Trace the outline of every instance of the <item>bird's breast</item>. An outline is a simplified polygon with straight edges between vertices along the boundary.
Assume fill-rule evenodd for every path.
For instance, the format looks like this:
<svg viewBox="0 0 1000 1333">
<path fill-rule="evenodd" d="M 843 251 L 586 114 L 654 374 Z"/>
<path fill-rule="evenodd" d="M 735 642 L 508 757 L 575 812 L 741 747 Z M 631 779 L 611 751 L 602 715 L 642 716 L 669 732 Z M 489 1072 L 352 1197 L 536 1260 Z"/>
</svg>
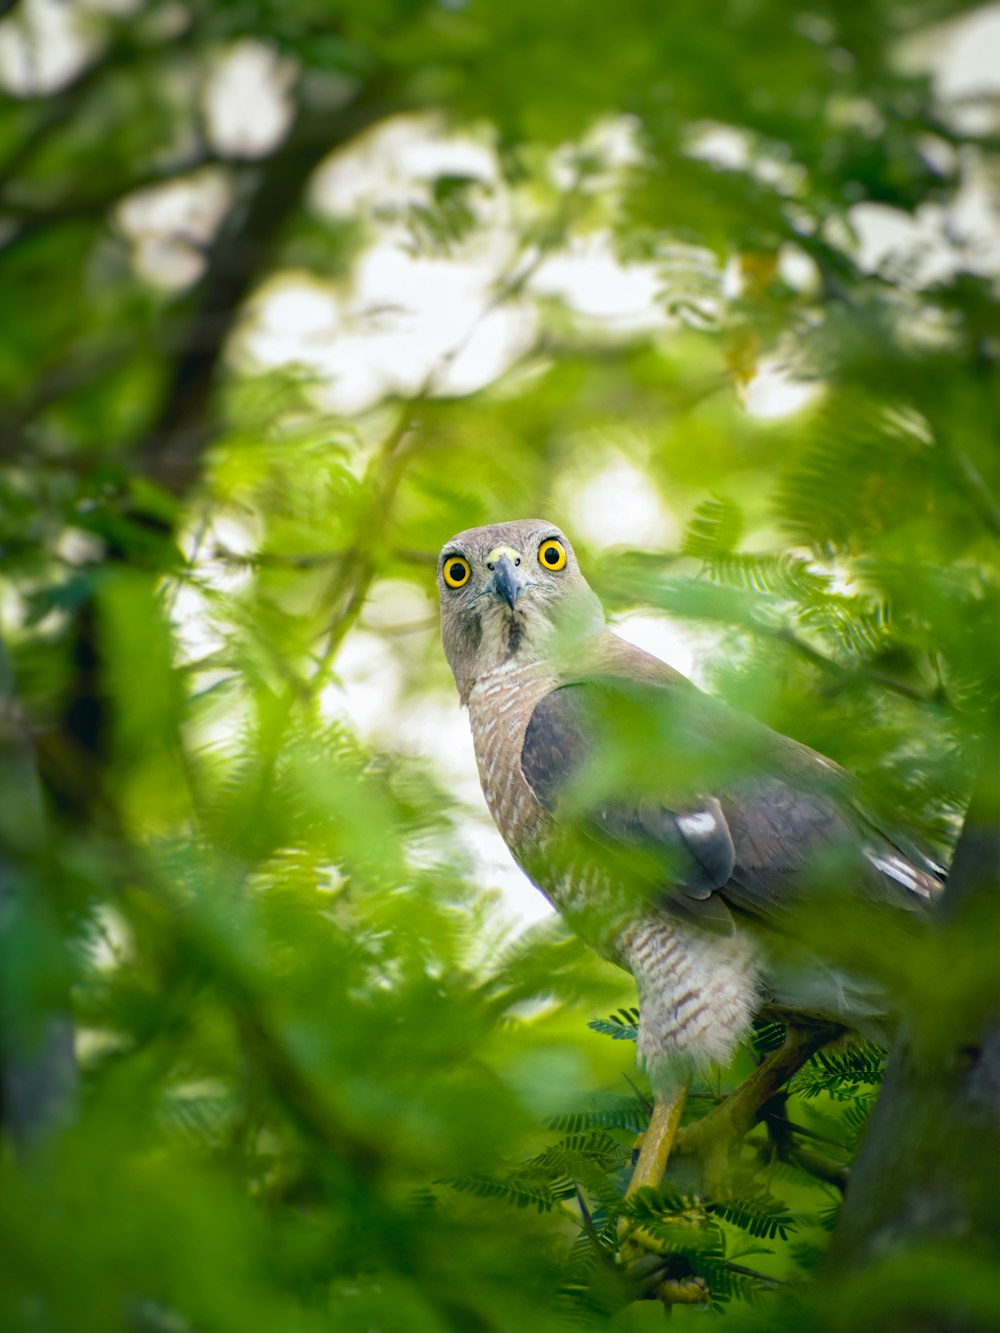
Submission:
<svg viewBox="0 0 1000 1333">
<path fill-rule="evenodd" d="M 621 963 L 616 942 L 624 924 L 633 915 L 634 903 L 608 875 L 604 866 L 590 858 L 571 836 L 568 844 L 558 819 L 542 805 L 524 775 L 521 760 L 526 730 L 536 705 L 560 682 L 551 672 L 542 668 L 527 669 L 504 665 L 478 680 L 469 695 L 469 710 L 482 789 L 492 817 L 519 866 L 552 903 L 597 949 Z"/>
<path fill-rule="evenodd" d="M 521 756 L 527 724 L 537 703 L 556 683 L 550 672 L 540 668 L 519 668 L 508 662 L 477 680 L 469 695 L 469 713 L 482 789 L 490 812 L 500 832 L 518 860 L 522 861 L 543 835 L 549 817 L 537 801 L 523 774 Z"/>
</svg>

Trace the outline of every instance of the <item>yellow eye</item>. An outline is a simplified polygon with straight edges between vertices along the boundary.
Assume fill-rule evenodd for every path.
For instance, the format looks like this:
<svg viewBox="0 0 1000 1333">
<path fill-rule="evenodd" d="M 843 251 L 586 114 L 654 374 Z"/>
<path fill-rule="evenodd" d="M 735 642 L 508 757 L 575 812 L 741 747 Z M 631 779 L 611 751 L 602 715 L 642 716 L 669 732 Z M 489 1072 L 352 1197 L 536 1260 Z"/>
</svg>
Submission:
<svg viewBox="0 0 1000 1333">
<path fill-rule="evenodd" d="M 546 568 L 557 571 L 563 569 L 567 562 L 566 550 L 560 541 L 553 539 L 548 539 L 541 544 L 538 554 L 539 561 Z"/>
<path fill-rule="evenodd" d="M 445 582 L 450 588 L 459 588 L 465 585 L 469 580 L 471 573 L 470 565 L 465 559 L 459 556 L 450 556 L 444 561 L 443 574 Z"/>
</svg>

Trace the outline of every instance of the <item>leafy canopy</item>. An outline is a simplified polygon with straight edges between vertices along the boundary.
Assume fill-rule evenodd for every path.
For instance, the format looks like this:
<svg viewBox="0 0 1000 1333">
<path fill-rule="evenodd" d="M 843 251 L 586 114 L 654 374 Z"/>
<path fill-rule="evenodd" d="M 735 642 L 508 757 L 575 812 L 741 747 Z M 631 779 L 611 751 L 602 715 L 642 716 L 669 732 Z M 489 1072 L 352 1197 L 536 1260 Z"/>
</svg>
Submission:
<svg viewBox="0 0 1000 1333">
<path fill-rule="evenodd" d="M 909 1326 L 912 1313 L 946 1322 L 958 1286 L 970 1328 L 997 1324 L 996 1232 L 968 1248 L 941 1236 L 913 1256 L 883 1256 L 836 1284 L 815 1274 L 884 1059 L 866 1046 L 815 1058 L 735 1156 L 728 1196 L 706 1200 L 680 1178 L 624 1204 L 632 1140 L 649 1110 L 632 1058 L 634 991 L 550 921 L 517 936 L 503 907 L 456 703 L 436 639 L 432 559 L 447 535 L 476 523 L 542 512 L 566 527 L 616 621 L 643 607 L 715 692 L 856 771 L 873 806 L 950 853 L 973 779 L 977 742 L 997 692 L 998 408 L 996 266 L 997 115 L 987 93 L 953 105 L 925 62 L 954 39 L 957 3 L 647 4 L 306 0 L 81 7 L 67 18 L 72 69 L 60 73 L 37 6 L 12 5 L 0 19 L 0 291 L 0 483 L 4 720 L 0 763 L 0 1008 L 7 1145 L 0 1167 L 0 1307 L 10 1329 L 458 1331 L 654 1325 L 613 1261 L 618 1224 L 643 1228 L 678 1279 L 697 1275 L 739 1328 Z M 817 924 L 832 956 L 872 974 L 908 1013 L 916 1049 L 933 1061 L 979 1027 L 996 991 L 990 912 L 886 947 L 828 919 Z M 76 1029 L 77 1093 L 34 1092 L 17 1133 L 16 1074 L 55 1058 L 68 1016 Z M 751 1068 L 749 1053 L 690 1099 L 696 1117 Z M 249 68 L 252 92 L 227 123 L 220 87 Z M 765 390 L 792 384 L 801 410 L 768 416 Z M 879 258 L 871 238 L 890 224 L 905 239 Z M 23 1147 L 54 1105 L 69 1121 Z M 762 1027 L 757 1054 L 781 1041 Z"/>
</svg>

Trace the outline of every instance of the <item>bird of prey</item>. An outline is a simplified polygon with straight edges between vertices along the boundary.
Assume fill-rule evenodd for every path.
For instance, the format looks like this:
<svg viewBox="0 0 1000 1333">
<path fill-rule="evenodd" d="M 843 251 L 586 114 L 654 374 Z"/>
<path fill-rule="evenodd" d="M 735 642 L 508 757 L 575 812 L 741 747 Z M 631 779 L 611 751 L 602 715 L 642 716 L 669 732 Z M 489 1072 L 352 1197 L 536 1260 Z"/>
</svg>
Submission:
<svg viewBox="0 0 1000 1333">
<path fill-rule="evenodd" d="M 529 519 L 461 531 L 443 546 L 438 565 L 444 651 L 469 714 L 482 787 L 489 810 L 517 863 L 576 930 L 635 976 L 640 1004 L 638 1055 L 648 1069 L 657 1100 L 630 1189 L 659 1183 L 678 1123 L 684 1091 L 692 1073 L 710 1064 L 727 1064 L 762 1009 L 800 1024 L 753 1090 L 757 1106 L 823 1042 L 846 1029 L 862 1031 L 879 1017 L 878 996 L 822 960 L 821 942 L 788 940 L 795 905 L 835 880 L 867 899 L 914 911 L 930 905 L 941 890 L 941 869 L 910 838 L 879 827 L 858 798 L 851 779 L 835 762 L 708 697 L 670 666 L 613 634 L 564 534 L 548 521 Z"/>
</svg>

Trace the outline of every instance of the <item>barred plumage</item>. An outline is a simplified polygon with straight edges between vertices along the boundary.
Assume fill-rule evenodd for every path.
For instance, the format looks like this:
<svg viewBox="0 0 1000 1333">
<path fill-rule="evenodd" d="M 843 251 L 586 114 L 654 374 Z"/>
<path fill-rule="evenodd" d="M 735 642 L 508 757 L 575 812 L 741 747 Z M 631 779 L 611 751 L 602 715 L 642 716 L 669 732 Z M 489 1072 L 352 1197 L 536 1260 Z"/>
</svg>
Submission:
<svg viewBox="0 0 1000 1333">
<path fill-rule="evenodd" d="M 819 961 L 790 978 L 772 970 L 767 927 L 783 926 L 789 902 L 815 888 L 815 873 L 832 855 L 864 896 L 912 910 L 932 901 L 941 888 L 940 870 L 912 839 L 880 828 L 858 802 L 849 777 L 833 762 L 714 701 L 667 665 L 617 638 L 605 625 L 601 606 L 579 571 L 570 543 L 554 526 L 540 519 L 462 531 L 443 547 L 439 567 L 444 648 L 470 719 L 484 795 L 495 822 L 520 866 L 577 929 L 636 976 L 641 1008 L 639 1051 L 661 1091 L 679 1085 L 698 1065 L 728 1061 L 763 1001 L 791 1013 L 860 1027 L 878 1013 L 871 996 Z M 601 782 L 601 762 L 622 727 L 655 737 L 648 771 Z M 736 757 L 728 773 L 723 761 L 730 750 Z"/>
</svg>

